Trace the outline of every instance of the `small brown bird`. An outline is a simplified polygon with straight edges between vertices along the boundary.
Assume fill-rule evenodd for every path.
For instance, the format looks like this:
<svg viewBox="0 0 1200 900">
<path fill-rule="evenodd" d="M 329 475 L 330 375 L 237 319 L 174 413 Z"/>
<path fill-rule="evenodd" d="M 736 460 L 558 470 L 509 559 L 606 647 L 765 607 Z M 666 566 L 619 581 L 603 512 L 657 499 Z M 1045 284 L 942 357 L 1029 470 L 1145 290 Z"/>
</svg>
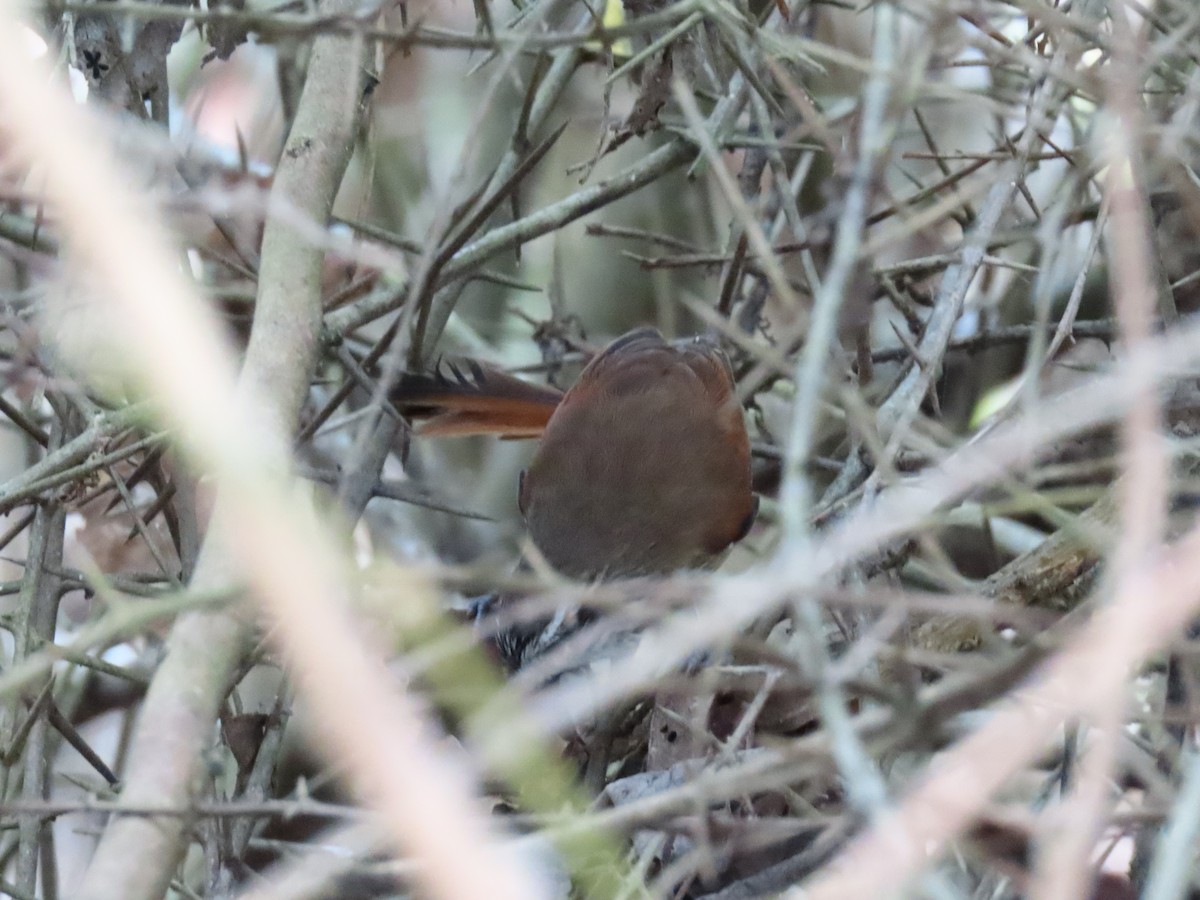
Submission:
<svg viewBox="0 0 1200 900">
<path fill-rule="evenodd" d="M 564 394 L 473 363 L 426 376 L 405 376 L 391 397 L 398 409 L 416 418 L 428 419 L 421 432 L 428 435 L 496 434 L 508 437 L 542 437 L 538 447 L 520 482 L 518 502 L 534 544 L 556 571 L 584 581 L 663 574 L 715 564 L 751 528 L 758 506 L 752 487 L 749 443 L 729 361 L 716 342 L 703 337 L 669 343 L 653 328 L 643 328 L 617 339 L 588 363 L 576 384 Z"/>
</svg>

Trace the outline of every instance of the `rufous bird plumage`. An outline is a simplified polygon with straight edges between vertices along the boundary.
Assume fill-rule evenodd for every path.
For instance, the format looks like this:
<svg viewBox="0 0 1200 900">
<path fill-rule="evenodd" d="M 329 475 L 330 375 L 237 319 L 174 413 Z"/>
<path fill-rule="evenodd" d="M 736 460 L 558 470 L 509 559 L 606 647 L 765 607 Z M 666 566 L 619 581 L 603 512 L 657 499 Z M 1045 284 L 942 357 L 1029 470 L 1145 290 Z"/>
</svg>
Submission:
<svg viewBox="0 0 1200 900">
<path fill-rule="evenodd" d="M 664 574 L 713 564 L 751 528 L 758 504 L 752 488 L 750 447 L 731 366 L 717 342 L 704 337 L 668 343 L 654 328 L 643 328 L 616 339 L 590 361 L 569 391 L 535 385 L 478 363 L 443 365 L 432 375 L 405 375 L 391 398 L 403 413 L 426 420 L 421 430 L 426 435 L 495 434 L 506 437 L 541 437 L 539 444 L 519 486 L 519 504 L 534 545 L 557 571 L 583 581 Z"/>
</svg>

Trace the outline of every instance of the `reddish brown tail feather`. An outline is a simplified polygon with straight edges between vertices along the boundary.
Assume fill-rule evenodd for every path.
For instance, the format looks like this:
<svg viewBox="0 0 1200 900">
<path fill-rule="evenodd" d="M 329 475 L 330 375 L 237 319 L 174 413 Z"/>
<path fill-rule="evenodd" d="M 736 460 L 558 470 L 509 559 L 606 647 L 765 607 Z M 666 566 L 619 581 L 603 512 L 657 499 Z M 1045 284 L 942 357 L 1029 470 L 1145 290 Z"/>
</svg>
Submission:
<svg viewBox="0 0 1200 900">
<path fill-rule="evenodd" d="M 402 412 L 415 419 L 424 421 L 418 432 L 428 436 L 464 436 L 488 434 L 508 438 L 527 438 L 540 436 L 562 397 L 562 393 L 550 387 L 533 384 L 473 361 L 467 361 L 461 364 L 439 363 L 432 374 L 404 374 L 391 396 L 393 404 Z"/>
</svg>

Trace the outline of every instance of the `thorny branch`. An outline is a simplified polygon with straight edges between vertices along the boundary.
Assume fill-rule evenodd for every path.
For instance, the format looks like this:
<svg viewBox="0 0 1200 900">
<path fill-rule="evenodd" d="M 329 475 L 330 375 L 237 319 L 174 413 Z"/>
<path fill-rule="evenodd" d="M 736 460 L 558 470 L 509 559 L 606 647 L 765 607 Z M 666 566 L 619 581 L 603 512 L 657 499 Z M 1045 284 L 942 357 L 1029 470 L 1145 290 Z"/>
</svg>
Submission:
<svg viewBox="0 0 1200 900">
<path fill-rule="evenodd" d="M 1131 897 L 1185 892 L 1195 870 L 1195 479 L 1200 121 L 1200 11 L 1186 1 L 1033 3 L 648 2 L 473 4 L 473 12 L 432 4 L 290 7 L 53 0 L 38 8 L 61 82 L 87 83 L 96 147 L 120 146 L 130 180 L 170 225 L 171 241 L 94 254 L 130 208 L 82 214 L 104 178 L 63 197 L 56 152 L 85 154 L 86 140 L 22 163 L 38 124 L 17 24 L 5 8 L 0 231 L 0 418 L 0 626 L 5 630 L 0 817 L 0 887 L 15 897 L 224 896 L 248 888 L 275 898 L 420 888 L 442 895 L 750 897 L 791 889 L 864 897 L 912 883 L 931 896 L 1089 896 L 1099 847 L 1112 832 L 1137 847 L 1134 864 L 1102 864 Z M 644 323 L 726 338 L 751 426 L 762 513 L 723 571 L 588 587 L 508 568 L 521 534 L 511 500 L 520 450 L 440 445 L 411 434 L 388 395 L 401 370 L 464 354 L 561 386 L 608 337 Z M 138 294 L 137 274 L 185 273 L 227 320 L 256 420 L 211 445 L 188 423 L 233 421 L 233 406 L 175 408 L 158 392 L 198 342 L 158 345 L 138 330 L 139 313 L 85 320 L 84 310 Z M 461 588 L 526 594 L 510 624 L 585 602 L 597 617 L 558 657 L 623 631 L 640 634 L 627 660 L 554 679 L 547 667 L 502 682 L 459 619 Z M 309 477 L 325 530 L 310 530 L 269 500 L 282 470 Z M 362 647 L 326 605 L 288 605 L 306 592 L 352 601 Z M 255 469 L 265 448 L 271 475 L 214 499 L 212 484 Z M 111 391 L 112 357 L 161 358 Z M 99 845 L 78 849 L 70 830 L 83 814 L 103 830 Z M 494 822 L 469 797 L 467 772 L 485 782 Z M 584 771 L 603 795 L 590 808 L 571 781 Z M 223 397 L 224 374 L 188 369 Z M 301 731 L 325 758 L 296 753 Z M 657 699 L 690 696 L 683 716 Z M 597 767 L 597 731 L 613 746 Z M 313 836 L 323 822 L 365 820 Z"/>
</svg>

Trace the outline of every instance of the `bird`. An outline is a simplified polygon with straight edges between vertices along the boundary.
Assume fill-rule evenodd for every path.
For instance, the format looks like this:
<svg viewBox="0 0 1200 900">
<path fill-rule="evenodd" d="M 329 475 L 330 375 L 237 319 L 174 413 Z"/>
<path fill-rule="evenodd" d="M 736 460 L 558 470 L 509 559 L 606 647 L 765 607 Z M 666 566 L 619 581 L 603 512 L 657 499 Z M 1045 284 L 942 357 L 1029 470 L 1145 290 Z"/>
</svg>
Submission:
<svg viewBox="0 0 1200 900">
<path fill-rule="evenodd" d="M 589 361 L 574 385 L 564 393 L 552 387 L 534 384 L 478 362 L 442 363 L 430 374 L 404 374 L 389 398 L 401 413 L 422 423 L 416 432 L 428 436 L 491 434 L 509 438 L 539 438 L 539 443 L 518 483 L 518 504 L 531 540 L 545 562 L 562 575 L 586 582 L 671 574 L 683 570 L 713 567 L 752 529 L 759 503 L 753 489 L 749 440 L 731 366 L 719 344 L 707 335 L 669 342 L 654 328 L 639 328 L 615 339 Z M 501 654 L 512 669 L 541 654 L 591 618 L 583 614 L 500 636 Z"/>
</svg>

